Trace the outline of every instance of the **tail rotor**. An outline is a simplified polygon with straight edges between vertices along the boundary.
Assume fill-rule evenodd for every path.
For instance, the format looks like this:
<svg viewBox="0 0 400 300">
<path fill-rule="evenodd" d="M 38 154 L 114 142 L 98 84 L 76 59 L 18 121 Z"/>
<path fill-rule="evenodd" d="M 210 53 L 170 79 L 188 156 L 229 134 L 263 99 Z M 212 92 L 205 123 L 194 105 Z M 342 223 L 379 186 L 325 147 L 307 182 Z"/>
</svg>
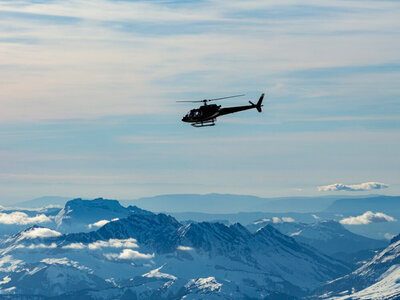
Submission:
<svg viewBox="0 0 400 300">
<path fill-rule="evenodd" d="M 250 104 L 256 107 L 256 108 L 258 112 L 262 112 L 262 108 L 261 107 L 263 106 L 262 103 L 264 97 L 264 93 L 262 93 L 257 103 L 258 104 L 255 104 L 251 101 L 249 101 Z"/>
</svg>

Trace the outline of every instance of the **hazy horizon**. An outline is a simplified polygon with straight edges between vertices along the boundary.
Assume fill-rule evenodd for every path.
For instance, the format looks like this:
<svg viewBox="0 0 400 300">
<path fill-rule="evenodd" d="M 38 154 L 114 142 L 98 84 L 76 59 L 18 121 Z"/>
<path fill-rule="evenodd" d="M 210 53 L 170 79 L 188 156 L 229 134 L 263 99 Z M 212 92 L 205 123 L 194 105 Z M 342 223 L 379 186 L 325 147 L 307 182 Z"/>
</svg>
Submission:
<svg viewBox="0 0 400 300">
<path fill-rule="evenodd" d="M 71 196 L 67 195 L 44 195 L 36 197 L 25 198 L 17 199 L 10 199 L 10 201 L 4 201 L 7 199 L 0 199 L 0 205 L 7 206 L 7 205 L 12 206 L 12 205 L 44 198 L 65 198 L 66 201 L 76 199 L 92 200 L 102 198 L 102 199 L 122 201 L 131 201 L 167 196 L 175 196 L 192 195 L 196 196 L 219 195 L 225 195 L 257 197 L 257 198 L 264 199 L 278 200 L 280 199 L 303 198 L 319 198 L 317 197 L 326 198 L 338 199 L 345 198 L 358 198 L 380 196 L 400 196 L 396 194 L 384 193 L 380 191 L 373 192 L 369 191 L 365 191 L 361 192 L 357 192 L 329 193 L 323 193 L 316 195 L 287 195 L 267 196 L 263 196 L 254 194 L 214 193 L 178 193 L 156 194 L 139 197 L 123 198 L 98 196 L 92 197 L 87 197 L 80 195 Z"/>
</svg>

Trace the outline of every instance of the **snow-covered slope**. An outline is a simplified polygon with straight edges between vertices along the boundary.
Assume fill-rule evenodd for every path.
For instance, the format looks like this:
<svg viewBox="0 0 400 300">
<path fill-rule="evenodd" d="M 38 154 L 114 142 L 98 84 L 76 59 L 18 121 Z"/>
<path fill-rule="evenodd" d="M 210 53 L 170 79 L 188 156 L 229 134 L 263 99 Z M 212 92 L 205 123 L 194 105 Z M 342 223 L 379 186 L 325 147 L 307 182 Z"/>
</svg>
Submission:
<svg viewBox="0 0 400 300">
<path fill-rule="evenodd" d="M 57 296 L 68 292 L 87 289 L 103 289 L 113 287 L 111 283 L 95 275 L 93 270 L 80 265 L 77 261 L 72 261 L 65 257 L 61 258 L 47 258 L 34 263 L 23 264 L 23 268 L 16 269 L 16 272 L 9 272 L 3 279 L 1 283 L 5 288 L 1 290 L 1 294 L 13 294 L 14 292 L 29 295 Z M 1 260 L 0 264 L 11 263 L 15 263 L 11 256 L 4 256 Z"/>
<path fill-rule="evenodd" d="M 388 247 L 378 254 L 370 261 L 355 271 L 350 274 L 335 280 L 318 290 L 317 294 L 320 294 L 323 299 L 400 299 L 400 235 L 393 239 L 391 244 Z"/>
<path fill-rule="evenodd" d="M 345 274 L 349 270 L 346 266 L 282 234 L 271 226 L 267 226 L 252 234 L 240 224 L 228 226 L 217 223 L 195 223 L 183 225 L 171 217 L 164 214 L 156 214 L 139 212 L 130 215 L 126 218 L 107 223 L 96 231 L 84 233 L 64 234 L 51 229 L 35 226 L 7 239 L 0 244 L 0 292 L 4 294 L 14 294 L 58 296 L 63 295 L 66 299 L 82 297 L 97 299 L 120 299 L 124 297 L 131 299 L 180 299 L 184 296 L 188 299 L 245 299 L 251 297 L 257 299 L 274 296 L 281 297 L 285 294 L 294 295 L 303 295 L 324 282 Z"/>
<path fill-rule="evenodd" d="M 269 219 L 262 221 L 257 221 L 249 225 L 249 229 L 260 228 L 269 223 L 282 233 L 291 236 L 297 241 L 311 246 L 326 254 L 331 255 L 342 253 L 354 253 L 363 250 L 370 249 L 385 248 L 388 244 L 386 241 L 373 239 L 352 233 L 337 222 L 332 220 L 324 220 L 313 223 L 283 222 L 284 221 L 277 222 Z"/>
</svg>

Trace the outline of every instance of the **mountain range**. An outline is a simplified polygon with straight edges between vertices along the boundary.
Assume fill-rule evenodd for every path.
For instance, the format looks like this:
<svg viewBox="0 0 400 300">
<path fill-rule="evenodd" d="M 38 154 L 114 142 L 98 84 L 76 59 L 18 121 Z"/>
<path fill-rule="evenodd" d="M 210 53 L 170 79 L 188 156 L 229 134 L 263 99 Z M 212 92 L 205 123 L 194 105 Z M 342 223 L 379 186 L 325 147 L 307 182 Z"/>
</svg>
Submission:
<svg viewBox="0 0 400 300">
<path fill-rule="evenodd" d="M 87 296 L 95 300 L 100 290 L 106 299 L 111 299 L 115 293 L 131 293 L 140 299 L 154 297 L 161 299 L 179 299 L 186 295 L 210 293 L 219 299 L 230 299 L 233 294 L 235 299 L 261 298 L 270 295 L 292 296 L 305 295 L 315 288 L 322 282 L 344 274 L 350 270 L 346 264 L 329 257 L 306 245 L 301 244 L 268 225 L 253 234 L 240 224 L 227 225 L 207 222 L 182 224 L 172 217 L 164 214 L 156 214 L 146 211 L 138 210 L 125 218 L 111 221 L 95 231 L 64 234 L 50 228 L 34 226 L 4 240 L 1 244 L 0 278 L 4 278 L 0 286 L 2 294 L 54 296 L 70 299 L 77 297 L 74 291 L 85 290 Z M 89 205 L 116 208 L 115 204 L 99 198 L 84 205 Z M 65 211 L 72 205 L 67 203 Z"/>
<path fill-rule="evenodd" d="M 228 221 L 180 221 L 170 215 L 152 212 L 133 206 L 123 207 L 118 201 L 105 199 L 83 200 L 79 198 L 68 201 L 63 208 L 27 209 L 3 209 L 0 214 L 3 223 L 10 220 L 18 220 L 18 233 L 5 235 L 0 241 L 0 297 L 14 299 L 254 299 L 311 299 L 315 298 L 334 299 L 393 299 L 399 296 L 399 235 L 392 239 L 389 247 L 385 241 L 372 239 L 352 233 L 337 221 L 318 219 L 323 213 L 317 215 L 303 214 L 265 214 L 246 226 Z M 303 216 L 314 222 L 298 222 Z M 11 225 L 1 224 L 0 228 Z"/>
</svg>

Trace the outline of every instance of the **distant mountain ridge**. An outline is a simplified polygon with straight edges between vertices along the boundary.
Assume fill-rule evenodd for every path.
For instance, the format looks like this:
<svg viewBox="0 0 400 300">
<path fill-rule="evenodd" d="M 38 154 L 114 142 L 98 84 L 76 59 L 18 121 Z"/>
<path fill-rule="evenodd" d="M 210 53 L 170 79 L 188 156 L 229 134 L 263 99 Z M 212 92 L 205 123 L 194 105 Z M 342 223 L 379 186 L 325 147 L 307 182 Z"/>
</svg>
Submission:
<svg viewBox="0 0 400 300">
<path fill-rule="evenodd" d="M 57 205 L 63 207 L 67 201 L 73 199 L 69 197 L 53 196 L 44 196 L 42 197 L 41 197 L 25 201 L 17 203 L 16 206 L 23 207 L 33 208 L 37 208 L 44 207 L 50 205 Z"/>
<path fill-rule="evenodd" d="M 253 212 L 257 211 L 266 212 L 315 212 L 324 210 L 337 199 L 345 198 L 343 195 L 320 196 L 308 197 L 287 197 L 265 198 L 249 195 L 223 194 L 212 193 L 210 194 L 178 194 L 160 195 L 152 197 L 146 197 L 135 200 L 120 200 L 123 205 L 136 205 L 144 209 L 157 212 L 175 213 L 190 212 L 217 213 L 224 213 Z M 368 195 L 360 196 L 347 196 L 348 198 L 371 197 Z"/>
<path fill-rule="evenodd" d="M 332 255 L 340 253 L 354 253 L 362 250 L 382 248 L 386 247 L 388 243 L 385 241 L 372 239 L 350 232 L 338 222 L 331 220 L 323 220 L 312 223 L 286 222 L 274 222 L 268 219 L 269 220 L 255 222 L 246 226 L 253 231 L 267 225 L 272 226 L 284 234 L 292 237 L 298 242 L 309 245 L 320 251 L 329 255 Z"/>
<path fill-rule="evenodd" d="M 395 213 L 396 215 L 400 213 L 400 196 L 373 196 L 375 197 L 361 198 L 353 198 L 339 199 L 335 201 L 325 210 L 329 212 L 354 214 L 355 213 L 361 214 L 367 211 L 377 211 L 386 213 L 391 214 Z"/>
</svg>

